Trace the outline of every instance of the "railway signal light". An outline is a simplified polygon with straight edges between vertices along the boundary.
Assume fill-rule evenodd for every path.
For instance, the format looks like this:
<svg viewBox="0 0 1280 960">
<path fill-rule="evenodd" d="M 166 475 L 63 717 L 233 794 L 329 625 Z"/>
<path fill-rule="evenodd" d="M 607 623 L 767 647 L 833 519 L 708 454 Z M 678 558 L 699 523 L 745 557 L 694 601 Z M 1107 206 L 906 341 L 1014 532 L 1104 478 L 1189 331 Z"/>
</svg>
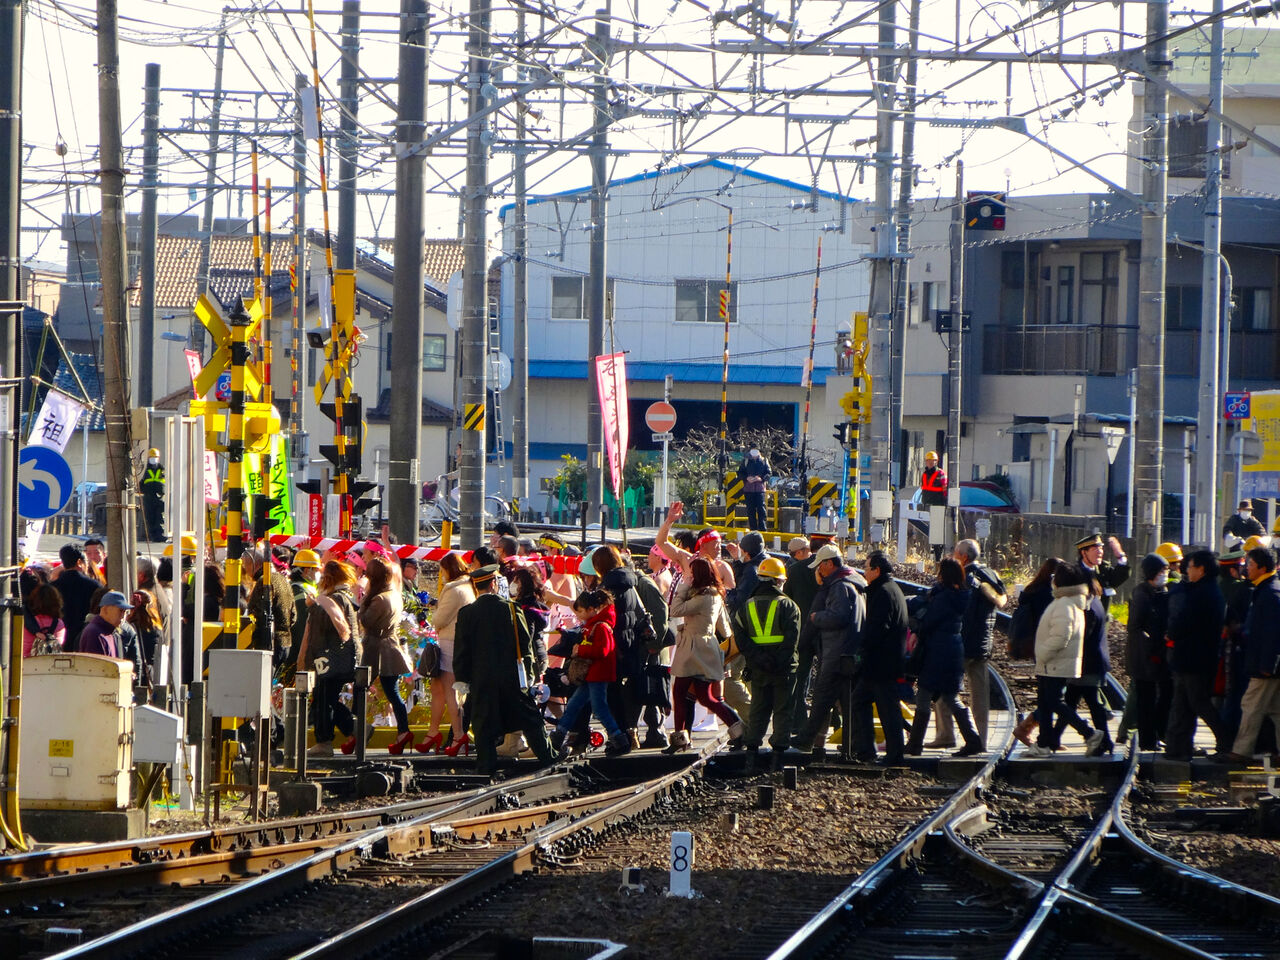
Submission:
<svg viewBox="0 0 1280 960">
<path fill-rule="evenodd" d="M 319 445 L 320 454 L 333 463 L 339 473 L 354 475 L 360 472 L 362 463 L 361 452 L 363 437 L 362 401 L 358 394 L 353 394 L 345 400 L 318 404 L 321 414 L 335 423 L 335 443 Z M 342 411 L 337 410 L 340 402 Z"/>
<path fill-rule="evenodd" d="M 376 482 L 364 480 L 354 480 L 349 483 L 351 495 L 354 501 L 352 510 L 353 515 L 360 516 L 376 505 L 378 501 L 376 497 L 364 496 L 376 489 Z"/>
<path fill-rule="evenodd" d="M 969 192 L 966 196 L 964 215 L 965 230 L 1004 231 L 1006 219 L 1005 194 L 992 192 Z"/>
</svg>

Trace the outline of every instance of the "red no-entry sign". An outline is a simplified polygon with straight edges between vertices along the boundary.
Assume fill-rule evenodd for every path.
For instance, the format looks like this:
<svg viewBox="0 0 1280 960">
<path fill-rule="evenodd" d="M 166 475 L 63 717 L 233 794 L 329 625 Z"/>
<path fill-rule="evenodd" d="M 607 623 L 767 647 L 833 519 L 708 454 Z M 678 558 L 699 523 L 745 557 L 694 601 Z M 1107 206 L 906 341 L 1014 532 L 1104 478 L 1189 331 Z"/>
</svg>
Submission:
<svg viewBox="0 0 1280 960">
<path fill-rule="evenodd" d="M 645 423 L 654 433 L 666 433 L 672 430 L 676 422 L 676 412 L 674 407 L 666 401 L 657 401 L 650 405 L 645 412 Z"/>
</svg>

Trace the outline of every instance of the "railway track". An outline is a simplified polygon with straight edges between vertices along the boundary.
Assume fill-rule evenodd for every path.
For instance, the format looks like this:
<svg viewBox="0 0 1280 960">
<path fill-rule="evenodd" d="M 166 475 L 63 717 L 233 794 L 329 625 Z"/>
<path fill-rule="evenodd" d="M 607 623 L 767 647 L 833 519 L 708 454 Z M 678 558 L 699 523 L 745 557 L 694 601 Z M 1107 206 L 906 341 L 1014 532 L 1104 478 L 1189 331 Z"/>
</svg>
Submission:
<svg viewBox="0 0 1280 960">
<path fill-rule="evenodd" d="M 466 796 L 449 807 L 363 830 L 290 863 L 273 864 L 262 874 L 239 882 L 217 881 L 171 891 L 149 887 L 128 898 L 134 922 L 61 951 L 48 937 L 51 915 L 31 919 L 46 931 L 44 942 L 31 935 L 15 955 L 73 957 L 181 956 L 185 960 L 207 957 L 289 957 L 301 955 L 356 956 L 404 930 L 444 930 L 440 919 L 516 877 L 545 858 L 559 857 L 589 842 L 591 837 L 676 795 L 724 739 L 710 742 L 685 769 L 634 785 L 579 795 L 580 779 L 562 771 L 505 783 L 485 793 Z M 56 919 L 58 929 L 74 928 L 75 917 L 65 906 Z M 101 911 L 113 902 L 96 901 L 84 905 L 101 924 Z M 525 805 L 524 800 L 557 798 Z"/>
<path fill-rule="evenodd" d="M 1004 957 L 1011 960 L 1065 957 L 1169 958 L 1173 960 L 1274 957 L 1280 940 L 1280 901 L 1173 861 L 1144 845 L 1124 822 L 1124 806 L 1138 770 L 1137 754 L 1131 751 L 1123 778 L 1110 789 L 1082 795 L 1080 791 L 1039 791 L 1033 806 L 1030 795 L 994 786 L 999 755 L 947 799 L 939 809 L 772 954 L 772 958 L 936 956 L 954 958 Z"/>
</svg>

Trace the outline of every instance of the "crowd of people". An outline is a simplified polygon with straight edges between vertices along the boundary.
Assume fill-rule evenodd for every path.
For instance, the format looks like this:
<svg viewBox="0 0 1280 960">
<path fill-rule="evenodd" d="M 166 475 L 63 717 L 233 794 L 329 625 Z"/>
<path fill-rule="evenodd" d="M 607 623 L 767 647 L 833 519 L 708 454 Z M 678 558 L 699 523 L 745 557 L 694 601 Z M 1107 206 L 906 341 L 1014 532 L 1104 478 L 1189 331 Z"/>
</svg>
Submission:
<svg viewBox="0 0 1280 960">
<path fill-rule="evenodd" d="M 689 750 L 695 726 L 719 721 L 754 766 L 767 742 L 775 766 L 789 749 L 822 755 L 838 716 L 849 755 L 858 762 L 895 764 L 930 747 L 969 756 L 986 751 L 996 617 L 1011 597 L 974 540 L 962 540 L 937 563 L 935 585 L 908 600 L 887 554 L 875 550 L 856 564 L 836 544 L 791 538 L 786 562 L 768 553 L 761 533 L 748 532 L 735 542 L 713 529 L 677 529 L 684 507 L 672 505 L 647 555 L 604 544 L 583 553 L 554 533 L 533 542 L 504 520 L 482 548 L 445 554 L 433 583 L 423 584 L 417 560 L 399 560 L 384 537 L 342 554 L 299 549 L 246 550 L 240 585 L 226 584 L 221 564 L 186 537 L 157 564 L 141 558 L 130 595 L 104 584 L 105 544 L 64 545 L 56 572 L 35 562 L 22 573 L 24 657 L 68 650 L 124 658 L 145 687 L 170 618 L 178 616 L 189 639 L 200 622 L 219 621 L 230 589 L 253 624 L 251 645 L 271 651 L 282 683 L 300 669 L 314 673 L 312 756 L 355 751 L 357 725 L 349 705 L 357 666 L 367 666 L 396 729 L 389 751 L 475 755 L 480 771 L 492 772 L 500 757 L 525 756 L 545 762 L 601 744 L 613 756 L 639 749 Z M 1110 669 L 1107 629 L 1112 599 L 1131 571 L 1118 541 L 1093 534 L 1079 540 L 1075 562 L 1050 558 L 1022 590 L 1007 632 L 1010 654 L 1035 661 L 1038 706 L 1014 731 L 1031 756 L 1052 756 L 1068 726 L 1079 734 L 1089 755 L 1105 754 L 1131 736 L 1174 759 L 1190 759 L 1197 722 L 1213 731 L 1219 760 L 1244 761 L 1256 752 L 1267 719 L 1280 728 L 1279 595 L 1274 553 L 1259 538 L 1221 555 L 1167 544 L 1143 559 L 1129 609 L 1126 708 L 1113 734 L 1104 689 Z M 409 721 L 414 700 L 424 703 L 425 733 L 416 738 Z M 204 564 L 204 596 L 194 597 L 194 564 Z M 175 574 L 181 587 L 179 609 L 170 609 Z"/>
</svg>

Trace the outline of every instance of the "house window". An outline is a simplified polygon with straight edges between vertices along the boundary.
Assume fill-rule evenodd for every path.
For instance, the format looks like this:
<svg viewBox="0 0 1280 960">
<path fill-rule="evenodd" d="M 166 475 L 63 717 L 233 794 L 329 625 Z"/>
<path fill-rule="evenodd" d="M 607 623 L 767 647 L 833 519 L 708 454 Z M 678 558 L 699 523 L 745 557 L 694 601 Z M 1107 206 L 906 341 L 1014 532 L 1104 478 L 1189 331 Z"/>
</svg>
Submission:
<svg viewBox="0 0 1280 960">
<path fill-rule="evenodd" d="M 1273 329 L 1272 290 L 1267 287 L 1243 287 L 1235 298 L 1237 302 L 1235 325 L 1247 331 L 1263 331 Z"/>
<path fill-rule="evenodd" d="M 1167 329 L 1198 330 L 1201 325 L 1202 291 L 1200 285 L 1173 285 L 1166 288 L 1166 325 Z"/>
<path fill-rule="evenodd" d="M 1039 314 L 1036 287 L 1040 266 L 1040 256 L 1038 251 L 1029 250 L 1024 247 L 1020 250 L 1004 251 L 1001 256 L 1000 321 L 1002 325 L 1008 326 L 1039 323 Z"/>
<path fill-rule="evenodd" d="M 589 278 L 581 276 L 553 276 L 552 281 L 552 319 L 563 320 L 579 320 L 586 319 L 589 311 Z M 608 278 L 606 288 L 606 318 L 611 318 L 613 314 L 615 280 Z"/>
<path fill-rule="evenodd" d="M 438 334 L 426 334 L 423 338 L 423 370 L 430 372 L 443 372 L 446 368 L 446 336 Z"/>
<path fill-rule="evenodd" d="M 719 311 L 719 298 L 724 286 L 724 280 L 688 279 L 677 278 L 675 282 L 675 321 L 680 322 L 720 322 Z M 737 300 L 736 283 L 730 286 L 729 322 L 736 322 Z"/>
<path fill-rule="evenodd" d="M 1074 323 L 1076 319 L 1074 307 L 1075 283 L 1075 266 L 1058 266 L 1057 271 L 1057 281 L 1056 298 L 1054 319 L 1056 323 L 1065 324 Z"/>
<path fill-rule="evenodd" d="M 1119 286 L 1119 252 L 1102 252 L 1098 253 L 1085 253 L 1081 255 L 1080 322 L 1091 324 L 1114 324 L 1118 322 Z"/>
</svg>

